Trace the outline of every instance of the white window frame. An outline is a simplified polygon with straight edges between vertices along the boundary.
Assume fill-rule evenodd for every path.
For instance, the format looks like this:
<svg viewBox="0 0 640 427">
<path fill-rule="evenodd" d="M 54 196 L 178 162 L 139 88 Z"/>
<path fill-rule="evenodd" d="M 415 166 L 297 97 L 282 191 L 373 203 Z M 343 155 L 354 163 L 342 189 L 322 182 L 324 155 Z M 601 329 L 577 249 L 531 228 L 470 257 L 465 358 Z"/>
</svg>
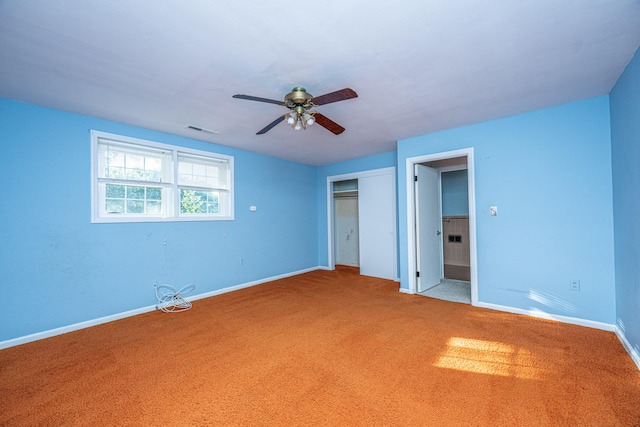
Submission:
<svg viewBox="0 0 640 427">
<path fill-rule="evenodd" d="M 91 223 L 98 223 L 163 222 L 174 221 L 207 221 L 234 220 L 234 157 L 226 155 L 155 142 L 98 131 L 91 129 Z M 162 187 L 162 214 L 115 214 L 106 212 L 105 205 L 106 191 L 105 179 L 99 177 L 99 144 L 101 140 L 113 141 L 114 145 L 126 146 L 132 145 L 142 150 L 161 152 L 171 162 L 167 171 L 170 177 L 169 182 L 143 182 L 147 185 Z M 211 214 L 180 214 L 180 190 L 185 185 L 179 185 L 178 172 L 178 160 L 180 156 L 197 158 L 215 162 L 226 162 L 228 166 L 227 188 L 215 189 L 208 187 L 198 187 L 186 186 L 190 189 L 226 192 L 227 197 L 219 199 L 221 213 Z M 131 181 L 132 184 L 139 184 L 139 181 Z M 126 179 L 119 182 L 126 183 Z"/>
</svg>

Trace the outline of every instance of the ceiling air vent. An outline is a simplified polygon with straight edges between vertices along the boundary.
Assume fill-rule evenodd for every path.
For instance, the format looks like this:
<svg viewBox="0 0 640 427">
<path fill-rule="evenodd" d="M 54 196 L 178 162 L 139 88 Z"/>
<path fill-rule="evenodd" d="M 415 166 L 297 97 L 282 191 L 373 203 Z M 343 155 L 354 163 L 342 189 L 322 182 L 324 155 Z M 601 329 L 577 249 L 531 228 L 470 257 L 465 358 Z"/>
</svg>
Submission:
<svg viewBox="0 0 640 427">
<path fill-rule="evenodd" d="M 190 129 L 201 132 L 212 134 L 218 134 L 219 132 L 212 130 L 192 125 L 188 125 L 187 128 Z"/>
</svg>

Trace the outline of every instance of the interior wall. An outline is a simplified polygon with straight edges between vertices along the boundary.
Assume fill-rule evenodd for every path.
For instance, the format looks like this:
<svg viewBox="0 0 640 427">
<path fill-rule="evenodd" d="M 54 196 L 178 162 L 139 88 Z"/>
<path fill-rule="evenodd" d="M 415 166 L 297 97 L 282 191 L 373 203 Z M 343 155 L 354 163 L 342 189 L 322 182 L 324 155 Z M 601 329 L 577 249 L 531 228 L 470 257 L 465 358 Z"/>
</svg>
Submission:
<svg viewBox="0 0 640 427">
<path fill-rule="evenodd" d="M 637 52 L 616 84 L 610 95 L 611 107 L 612 164 L 613 172 L 613 205 L 615 225 L 615 263 L 617 323 L 640 361 L 640 220 L 640 137 L 640 52 Z"/>
<path fill-rule="evenodd" d="M 189 283 L 196 286 L 195 295 L 318 266 L 317 237 L 318 211 L 315 167 L 85 116 L 8 100 L 0 98 L 0 166 L 6 190 L 0 211 L 0 284 L 11 300 L 2 310 L 0 325 L 0 341 L 7 340 L 145 307 L 155 305 L 154 282 L 181 287 Z M 90 129 L 235 156 L 235 221 L 105 224 L 90 224 Z M 249 212 L 252 205 L 258 206 L 257 212 Z"/>
<path fill-rule="evenodd" d="M 468 180 L 467 169 L 463 170 L 445 172 L 441 173 L 442 203 L 442 216 L 469 216 L 468 193 Z"/>
<path fill-rule="evenodd" d="M 401 287 L 408 290 L 408 275 L 406 163 L 409 158 L 470 147 L 474 147 L 478 273 L 478 300 L 484 303 L 567 316 L 612 324 L 615 318 L 613 254 L 613 225 L 609 107 L 608 96 L 587 100 L 451 130 L 398 141 L 398 191 Z M 571 280 L 581 280 L 581 291 L 570 291 Z M 490 216 L 489 206 L 498 206 L 498 216 Z"/>
</svg>

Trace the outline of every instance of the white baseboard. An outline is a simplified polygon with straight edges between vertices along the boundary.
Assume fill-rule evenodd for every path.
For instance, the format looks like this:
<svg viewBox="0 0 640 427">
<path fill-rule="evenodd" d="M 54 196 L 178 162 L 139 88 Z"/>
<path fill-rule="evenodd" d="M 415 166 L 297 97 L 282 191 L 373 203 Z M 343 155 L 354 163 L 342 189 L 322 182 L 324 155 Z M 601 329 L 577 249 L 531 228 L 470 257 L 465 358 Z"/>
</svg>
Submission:
<svg viewBox="0 0 640 427">
<path fill-rule="evenodd" d="M 284 274 L 241 284 L 208 292 L 185 298 L 185 299 L 189 301 L 193 301 L 214 296 L 250 287 L 269 282 L 305 273 L 326 268 L 317 266 L 310 268 Z"/>
<path fill-rule="evenodd" d="M 613 324 L 595 321 L 567 316 L 551 314 L 535 310 L 529 310 L 495 304 L 479 302 L 474 306 L 506 312 L 525 315 L 533 317 L 556 321 L 564 323 L 573 324 L 598 329 L 614 332 L 617 327 Z"/>
<path fill-rule="evenodd" d="M 47 338 L 82 329 L 149 312 L 156 310 L 156 305 L 152 305 L 128 311 L 73 324 L 40 332 L 3 341 L 0 341 L 0 350 L 11 347 Z M 319 266 L 254 281 L 217 290 L 185 298 L 190 301 L 206 298 L 258 285 L 264 283 L 309 272 L 328 268 Z"/>
<path fill-rule="evenodd" d="M 640 371 L 640 355 L 632 346 L 628 341 L 625 336 L 623 331 L 616 325 L 615 328 L 615 332 L 618 338 L 629 355 Z"/>
<path fill-rule="evenodd" d="M 155 305 L 145 307 L 95 319 L 44 331 L 0 342 L 0 350 L 11 347 L 39 340 L 86 328 L 137 315 L 149 312 L 156 309 Z"/>
<path fill-rule="evenodd" d="M 399 290 L 400 293 L 409 294 L 411 295 L 416 294 L 408 289 L 400 287 Z"/>
</svg>

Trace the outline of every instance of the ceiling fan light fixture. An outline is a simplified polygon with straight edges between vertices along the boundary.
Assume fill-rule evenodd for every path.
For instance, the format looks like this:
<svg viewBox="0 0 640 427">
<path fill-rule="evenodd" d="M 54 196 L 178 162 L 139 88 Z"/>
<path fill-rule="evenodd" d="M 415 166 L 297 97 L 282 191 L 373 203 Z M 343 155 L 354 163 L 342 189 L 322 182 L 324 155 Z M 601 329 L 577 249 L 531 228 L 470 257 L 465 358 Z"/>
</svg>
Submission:
<svg viewBox="0 0 640 427">
<path fill-rule="evenodd" d="M 304 116 L 303 114 L 303 119 L 306 125 L 307 126 L 311 126 L 315 121 L 315 120 L 314 116 L 310 114 L 305 112 Z"/>
</svg>

